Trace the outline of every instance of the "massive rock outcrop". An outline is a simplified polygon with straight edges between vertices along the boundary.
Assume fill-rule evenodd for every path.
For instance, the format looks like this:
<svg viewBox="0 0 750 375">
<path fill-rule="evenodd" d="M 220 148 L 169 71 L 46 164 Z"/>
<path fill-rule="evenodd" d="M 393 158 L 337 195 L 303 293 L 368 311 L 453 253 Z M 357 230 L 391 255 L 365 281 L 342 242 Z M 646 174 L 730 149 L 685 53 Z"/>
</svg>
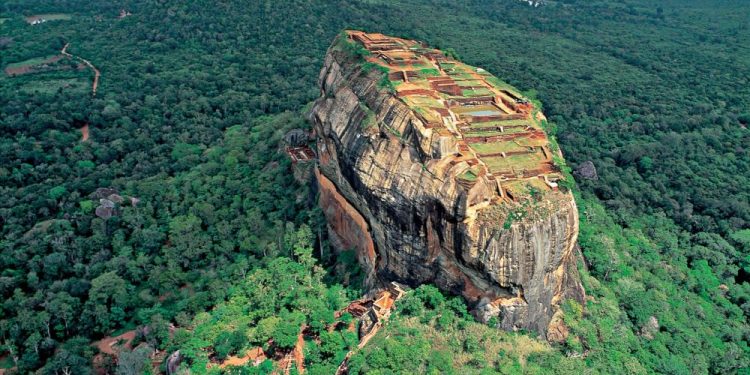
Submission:
<svg viewBox="0 0 750 375">
<path fill-rule="evenodd" d="M 560 302 L 570 297 L 582 303 L 585 295 L 576 270 L 577 209 L 571 194 L 562 187 L 561 154 L 544 133 L 545 120 L 536 107 L 511 88 L 485 71 L 461 63 L 415 41 L 353 31 L 341 34 L 328 51 L 320 77 L 321 95 L 309 113 L 316 133 L 319 163 L 320 202 L 329 221 L 330 236 L 339 249 L 355 249 L 372 288 L 392 280 L 414 285 L 431 282 L 442 289 L 466 297 L 477 317 L 486 322 L 495 317 L 502 328 L 533 330 L 554 341 L 564 338 L 567 331 L 561 320 Z"/>
</svg>

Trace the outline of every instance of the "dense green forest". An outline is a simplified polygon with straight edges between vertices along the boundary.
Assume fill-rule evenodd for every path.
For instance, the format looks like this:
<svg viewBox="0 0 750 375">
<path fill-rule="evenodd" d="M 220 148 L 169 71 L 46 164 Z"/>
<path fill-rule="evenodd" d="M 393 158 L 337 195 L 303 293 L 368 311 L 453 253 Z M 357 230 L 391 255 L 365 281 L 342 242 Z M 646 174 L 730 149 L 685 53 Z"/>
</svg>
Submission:
<svg viewBox="0 0 750 375">
<path fill-rule="evenodd" d="M 750 192 L 750 3 L 738 0 L 564 0 L 533 7 L 522 1 L 363 0 L 357 1 L 161 1 L 5 0 L 0 6 L 0 134 L 0 368 L 27 374 L 91 373 L 94 340 L 146 325 L 137 339 L 167 353 L 181 349 L 184 369 L 204 373 L 211 356 L 225 357 L 269 340 L 290 345 L 301 323 L 319 327 L 334 324 L 333 312 L 361 294 L 350 260 L 332 258 L 312 187 L 293 179 L 291 163 L 278 145 L 286 130 L 307 127 L 304 108 L 319 95 L 317 80 L 327 46 L 343 28 L 357 28 L 423 40 L 438 48 L 451 48 L 467 63 L 482 67 L 542 101 L 565 156 L 573 167 L 592 160 L 599 179 L 578 179 L 577 198 L 581 215 L 580 243 L 585 260 L 580 266 L 589 298 L 585 307 L 567 304 L 565 318 L 572 332 L 566 344 L 550 345 L 526 333 L 504 333 L 473 321 L 462 301 L 427 286 L 412 291 L 399 306 L 390 325 L 350 360 L 351 373 L 750 373 Z M 353 343 L 350 332 L 336 329 L 306 345 L 305 366 L 310 373 L 331 374 Z M 48 63 L 23 74 L 7 74 L 6 69 L 56 56 L 67 42 L 69 52 L 92 62 L 102 72 L 97 95 L 91 96 L 92 71 L 70 58 Z M 148 372 L 147 358 L 135 351 L 118 362 L 105 364 L 113 374 Z M 107 220 L 96 214 L 100 200 L 116 191 L 118 198 Z M 30 25 L 23 17 L 61 12 L 70 18 Z M 271 362 L 236 370 L 240 373 L 265 373 L 273 369 Z M 83 125 L 88 125 L 90 139 L 81 141 Z M 121 8 L 133 14 L 119 19 Z"/>
</svg>

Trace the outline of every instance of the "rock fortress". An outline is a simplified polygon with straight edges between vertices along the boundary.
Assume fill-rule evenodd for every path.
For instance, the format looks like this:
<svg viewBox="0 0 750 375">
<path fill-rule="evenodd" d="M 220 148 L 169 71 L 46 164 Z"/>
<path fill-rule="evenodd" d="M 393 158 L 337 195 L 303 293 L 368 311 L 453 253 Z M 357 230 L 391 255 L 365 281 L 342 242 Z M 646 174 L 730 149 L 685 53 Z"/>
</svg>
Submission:
<svg viewBox="0 0 750 375">
<path fill-rule="evenodd" d="M 553 137 L 546 135 L 547 122 L 537 103 L 486 71 L 460 62 L 451 54 L 430 48 L 421 42 L 360 31 L 346 31 L 336 38 L 328 52 L 319 79 L 321 94 L 309 113 L 317 139 L 318 168 L 316 175 L 332 242 L 341 251 L 354 250 L 367 275 L 367 285 L 374 289 L 395 280 L 412 286 L 429 282 L 448 292 L 464 296 L 478 320 L 493 323 L 506 330 L 525 329 L 539 333 L 552 341 L 564 340 L 568 332 L 562 320 L 561 304 L 568 298 L 582 303 L 585 297 L 576 268 L 577 256 L 578 215 L 563 157 Z"/>
</svg>

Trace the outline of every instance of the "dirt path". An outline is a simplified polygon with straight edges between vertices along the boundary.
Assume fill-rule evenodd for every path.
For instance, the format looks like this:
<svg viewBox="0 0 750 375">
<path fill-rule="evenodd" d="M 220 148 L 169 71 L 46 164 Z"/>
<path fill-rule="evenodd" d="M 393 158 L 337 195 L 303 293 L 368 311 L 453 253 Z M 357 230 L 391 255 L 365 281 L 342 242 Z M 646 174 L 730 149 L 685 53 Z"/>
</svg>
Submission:
<svg viewBox="0 0 750 375">
<path fill-rule="evenodd" d="M 261 347 L 256 347 L 247 351 L 243 357 L 236 356 L 232 356 L 228 357 L 225 361 L 221 363 L 219 367 L 223 369 L 228 366 L 242 366 L 250 362 L 254 366 L 256 366 L 266 359 L 267 359 L 266 355 Z"/>
<path fill-rule="evenodd" d="M 302 331 L 301 331 L 298 336 L 297 342 L 293 351 L 294 361 L 296 365 L 299 374 L 305 374 L 304 359 L 304 348 L 305 344 L 304 337 Z"/>
<path fill-rule="evenodd" d="M 93 344 L 101 351 L 99 352 L 115 355 L 119 349 L 114 348 L 122 339 L 122 347 L 126 347 L 129 348 L 130 344 L 135 337 L 135 332 L 136 331 L 132 330 L 115 337 L 108 336 L 99 341 Z"/>
<path fill-rule="evenodd" d="M 84 142 L 88 140 L 89 138 L 89 126 L 87 122 L 80 130 L 82 134 L 82 137 L 81 142 Z"/>
<path fill-rule="evenodd" d="M 69 47 L 70 43 L 66 43 L 66 44 L 61 51 L 62 54 L 69 57 L 77 59 L 82 62 L 94 71 L 95 74 L 94 79 L 92 86 L 92 96 L 95 96 L 98 86 L 100 75 L 100 71 L 89 61 L 78 56 L 71 54 L 67 52 L 67 48 Z"/>
</svg>

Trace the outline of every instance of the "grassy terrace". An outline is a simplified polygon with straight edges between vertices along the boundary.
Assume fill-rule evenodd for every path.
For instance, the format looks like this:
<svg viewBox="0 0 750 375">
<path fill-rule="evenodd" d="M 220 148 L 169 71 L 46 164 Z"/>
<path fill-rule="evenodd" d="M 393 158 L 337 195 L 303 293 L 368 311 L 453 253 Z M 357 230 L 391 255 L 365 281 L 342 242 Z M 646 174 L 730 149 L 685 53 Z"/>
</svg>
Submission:
<svg viewBox="0 0 750 375">
<path fill-rule="evenodd" d="M 431 97 L 425 96 L 418 96 L 409 96 L 403 99 L 409 105 L 415 107 L 426 107 L 430 108 L 437 107 L 441 107 L 443 104 L 439 101 Z"/>
<path fill-rule="evenodd" d="M 532 190 L 540 191 L 544 191 L 548 188 L 542 180 L 538 179 L 532 179 L 528 180 L 521 180 L 508 182 L 506 185 L 506 189 L 515 195 L 523 195 L 530 194 Z"/>
<path fill-rule="evenodd" d="M 476 128 L 495 127 L 499 126 L 508 127 L 516 127 L 521 126 L 532 125 L 532 121 L 524 119 L 519 120 L 514 120 L 494 121 L 484 122 L 471 124 L 471 128 Z"/>
<path fill-rule="evenodd" d="M 473 181 L 486 172 L 501 174 L 510 179 L 506 182 L 519 181 L 520 185 L 513 188 L 521 191 L 529 184 L 536 185 L 541 190 L 550 190 L 542 177 L 533 173 L 552 173 L 544 149 L 551 147 L 547 137 L 540 136 L 538 132 L 525 134 L 531 129 L 543 130 L 539 121 L 535 116 L 539 108 L 524 102 L 513 103 L 522 96 L 519 91 L 485 71 L 443 56 L 439 51 L 415 46 L 415 42 L 381 35 L 351 32 L 347 48 L 361 56 L 369 66 L 377 66 L 384 74 L 385 85 L 413 111 L 430 123 L 443 137 L 458 128 L 461 133 L 454 136 L 463 138 L 479 157 L 483 163 L 470 170 L 464 171 L 457 177 L 465 181 Z M 477 97 L 490 97 L 478 103 L 467 99 Z M 515 178 L 524 171 L 533 172 L 522 178 Z M 438 82 L 427 78 L 442 77 Z M 402 71 L 404 74 L 385 74 Z M 512 140 L 504 136 L 516 136 Z M 442 129 L 445 120 L 449 123 Z"/>
<path fill-rule="evenodd" d="M 518 171 L 525 169 L 533 169 L 539 167 L 545 160 L 542 152 L 531 153 L 518 155 L 513 155 L 505 157 L 483 157 L 482 159 L 488 166 L 493 173 L 513 170 Z"/>
<path fill-rule="evenodd" d="M 441 117 L 438 113 L 433 110 L 429 108 L 421 107 L 415 107 L 413 110 L 421 115 L 429 122 L 437 123 L 442 121 Z"/>
<path fill-rule="evenodd" d="M 485 143 L 472 143 L 468 145 L 479 154 L 484 154 L 506 152 L 520 152 L 528 150 L 528 146 L 522 146 L 519 142 L 513 141 L 501 141 L 503 142 Z"/>
<path fill-rule="evenodd" d="M 477 89 L 466 89 L 462 91 L 462 95 L 465 97 L 489 96 L 491 96 L 494 94 L 489 89 L 481 88 Z"/>
<path fill-rule="evenodd" d="M 475 106 L 469 106 L 456 108 L 452 108 L 453 112 L 460 115 L 463 114 L 468 114 L 485 111 L 496 112 L 500 113 L 500 111 L 497 107 L 490 105 L 479 105 Z"/>
<path fill-rule="evenodd" d="M 456 81 L 456 83 L 460 86 L 479 86 L 483 85 L 483 82 L 479 80 L 473 79 L 468 79 L 464 80 Z"/>
<path fill-rule="evenodd" d="M 489 129 L 485 131 L 473 132 L 470 133 L 466 132 L 463 134 L 468 137 L 487 137 L 498 136 L 508 134 L 510 134 L 506 132 L 502 132 L 498 130 L 489 130 Z M 491 143 L 486 143 L 489 144 L 493 144 Z"/>
<path fill-rule="evenodd" d="M 525 132 L 527 127 L 504 127 L 502 132 L 495 127 L 486 127 L 484 128 L 473 128 L 469 131 L 464 131 L 464 137 L 470 137 L 481 136 L 486 137 L 498 135 L 510 135 Z"/>
</svg>

